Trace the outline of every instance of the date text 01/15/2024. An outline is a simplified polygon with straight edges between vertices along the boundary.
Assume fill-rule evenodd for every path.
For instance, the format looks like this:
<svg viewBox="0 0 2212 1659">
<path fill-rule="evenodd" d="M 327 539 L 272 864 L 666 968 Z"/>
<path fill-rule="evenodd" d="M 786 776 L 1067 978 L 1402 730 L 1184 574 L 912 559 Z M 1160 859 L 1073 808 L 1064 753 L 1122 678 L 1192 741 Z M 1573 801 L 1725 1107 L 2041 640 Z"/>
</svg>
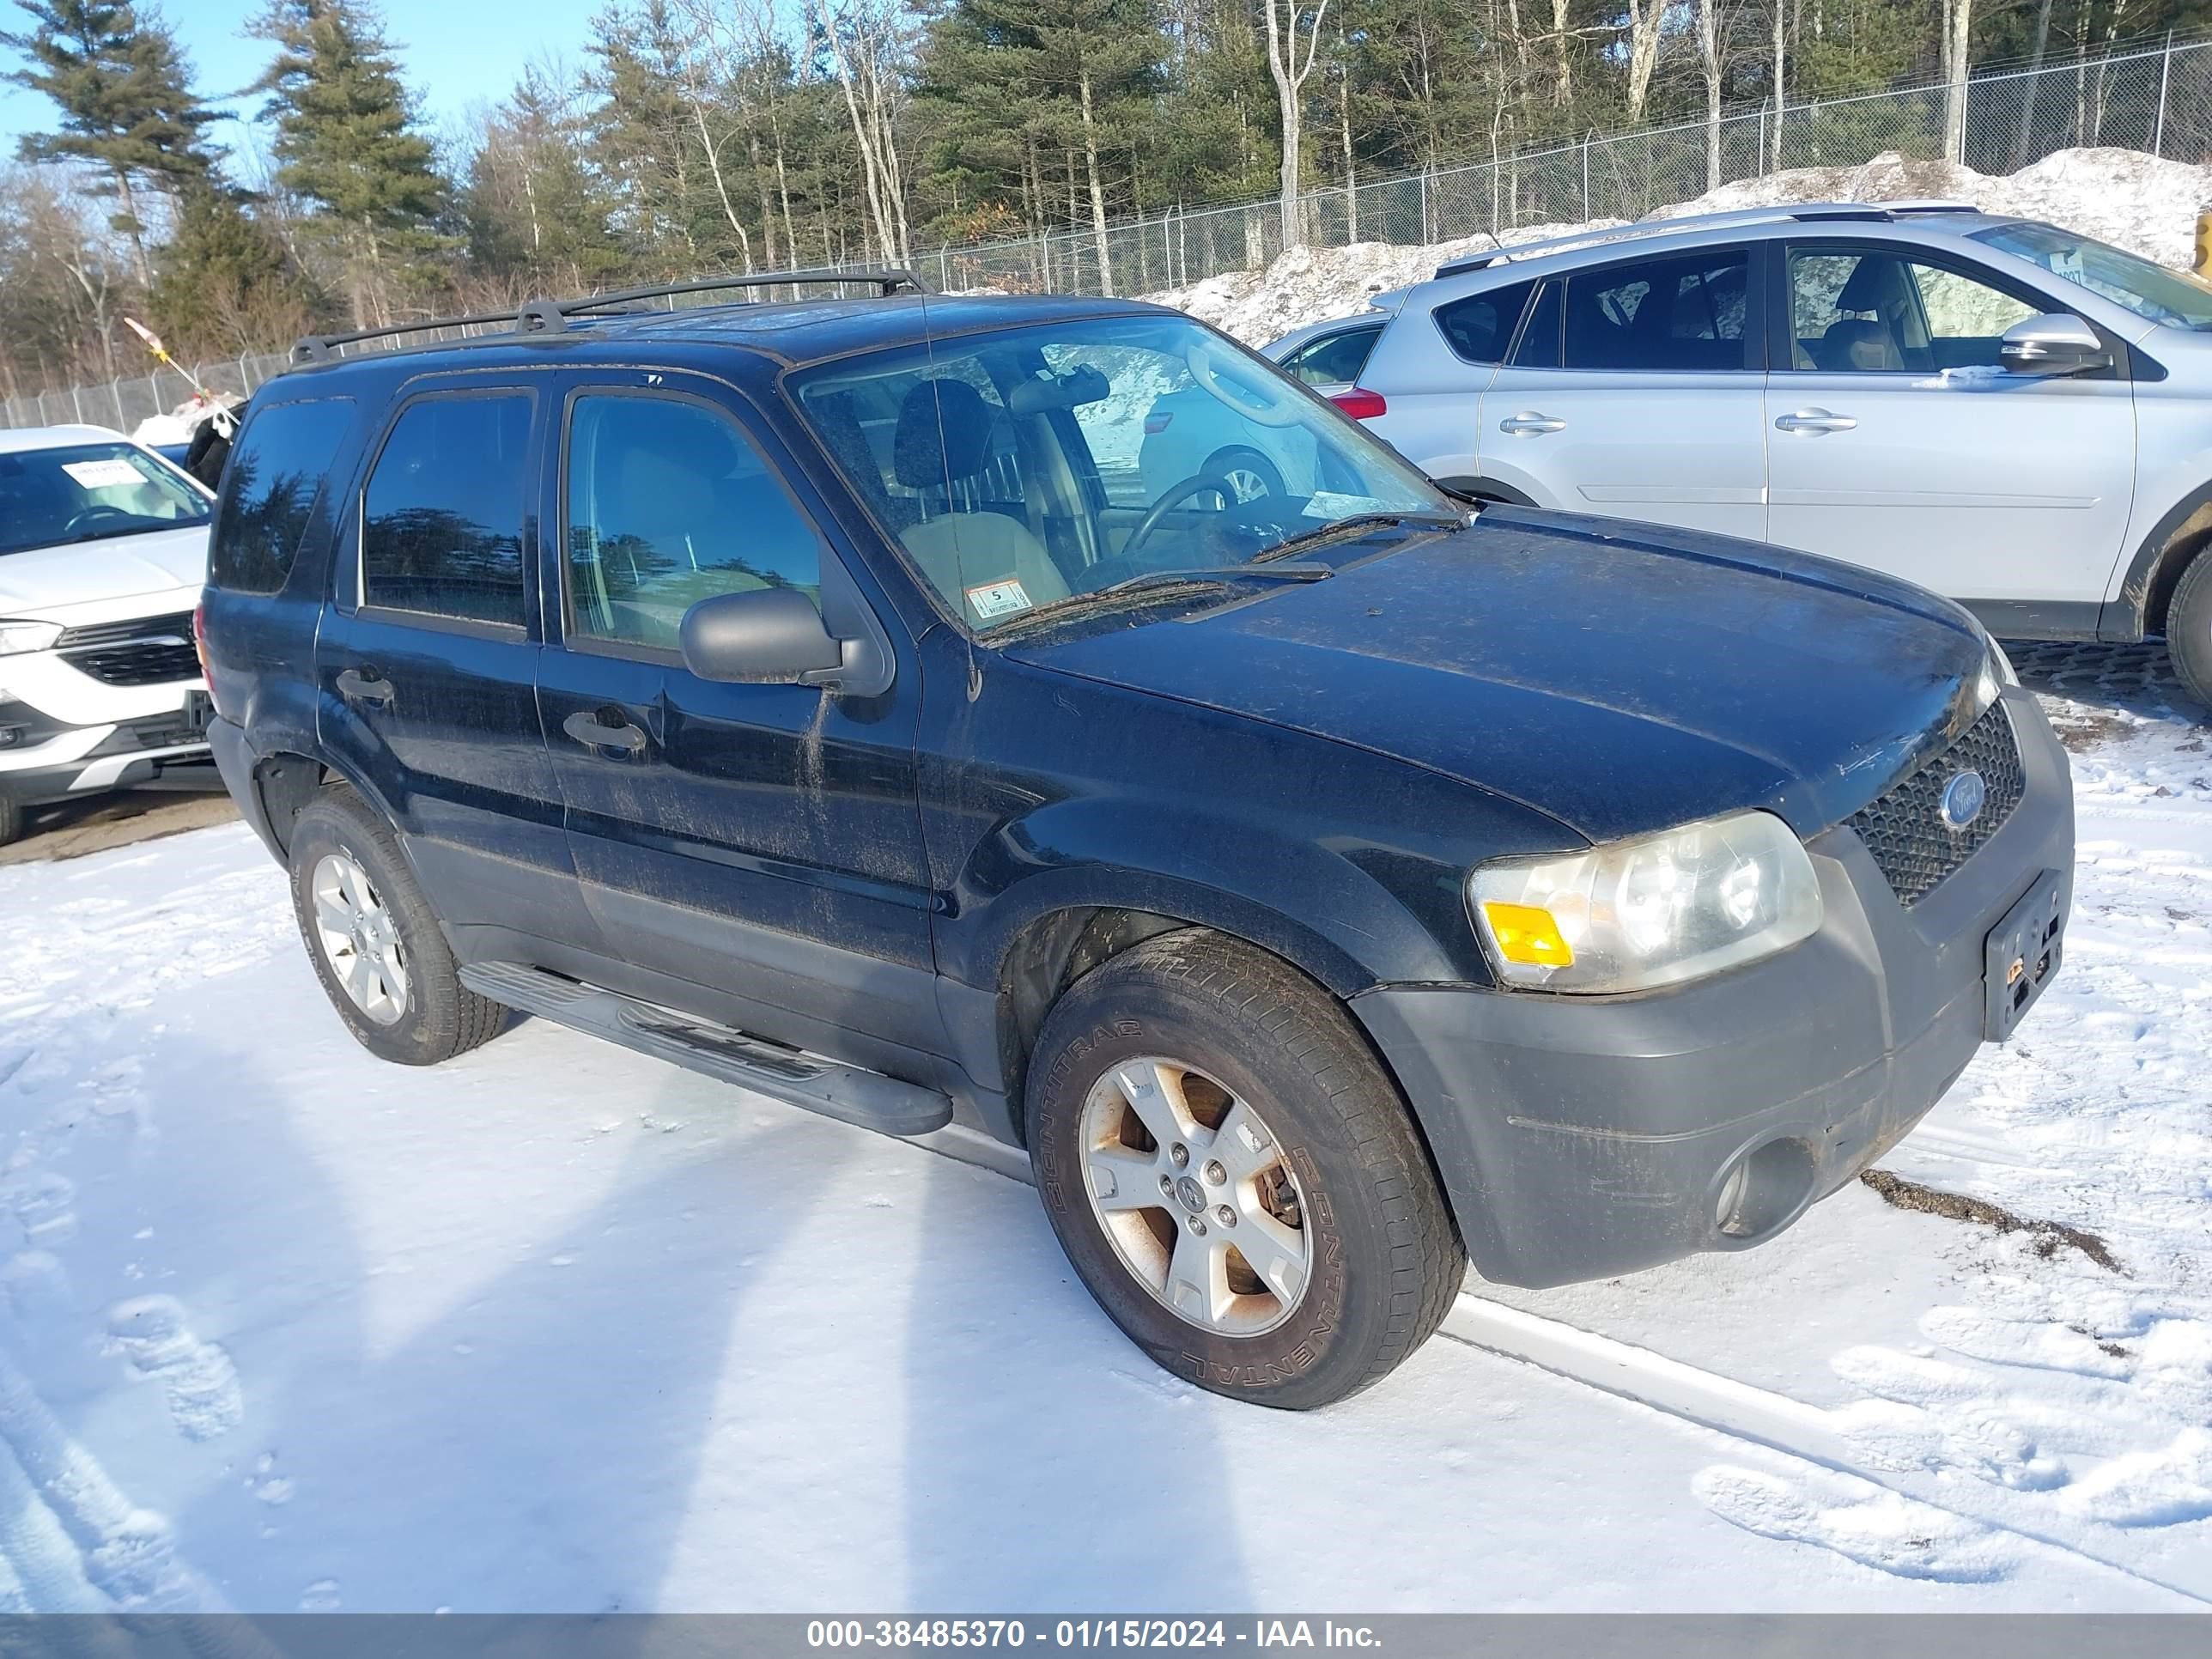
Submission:
<svg viewBox="0 0 2212 1659">
<path fill-rule="evenodd" d="M 1381 1645 L 1379 1636 L 1370 1626 L 1299 1619 L 1258 1619 L 1247 1625 L 1219 1620 L 1106 1619 L 939 1618 L 926 1620 L 819 1620 L 808 1622 L 805 1638 L 809 1648 L 1020 1648 L 1031 1644 L 1057 1649 L 1139 1648 L 1224 1648 L 1235 1644 L 1256 1648 L 1373 1648 Z"/>
</svg>

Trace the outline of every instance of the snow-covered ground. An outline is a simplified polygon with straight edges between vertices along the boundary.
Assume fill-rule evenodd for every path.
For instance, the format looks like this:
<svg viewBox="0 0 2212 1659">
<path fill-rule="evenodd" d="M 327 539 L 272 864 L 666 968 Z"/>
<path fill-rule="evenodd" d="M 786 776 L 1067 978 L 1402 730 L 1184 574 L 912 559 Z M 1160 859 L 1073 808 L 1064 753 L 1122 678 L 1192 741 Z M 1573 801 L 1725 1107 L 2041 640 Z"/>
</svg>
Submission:
<svg viewBox="0 0 2212 1659">
<path fill-rule="evenodd" d="M 1992 213 L 2045 220 L 2180 268 L 2191 261 L 2196 216 L 2212 204 L 2212 166 L 2193 165 L 2125 149 L 2099 148 L 2062 150 L 2014 174 L 1994 177 L 1948 163 L 1909 160 L 1888 152 L 1860 167 L 1789 170 L 1721 188 L 1698 198 L 1656 210 L 1650 219 L 1800 202 L 1937 199 L 1971 202 Z M 1179 307 L 1256 347 L 1304 324 L 1356 313 L 1377 293 L 1428 279 L 1443 261 L 1474 251 L 1617 227 L 1620 221 L 1601 218 L 1585 224 L 1533 225 L 1424 246 L 1363 243 L 1342 248 L 1290 250 L 1264 270 L 1230 273 L 1146 297 Z"/>
<path fill-rule="evenodd" d="M 256 1609 L 2181 1609 L 2212 1600 L 2212 729 L 2176 712 L 2154 651 L 2024 651 L 2075 750 L 2081 860 L 2066 971 L 2008 1048 L 1985 1054 L 1886 1166 L 1911 1180 L 2096 1234 L 2113 1267 L 2051 1237 L 1899 1210 L 1855 1184 L 1767 1249 L 1540 1296 L 1470 1286 L 1440 1337 L 1384 1387 L 1302 1419 L 1230 1405 L 1157 1371 L 1115 1332 L 1072 1277 L 1028 1188 L 967 1163 L 780 1108 L 536 1022 L 430 1073 L 379 1065 L 345 1035 L 303 963 L 276 869 L 236 825 L 64 862 L 0 869 L 0 1612 L 125 1604 Z"/>
</svg>

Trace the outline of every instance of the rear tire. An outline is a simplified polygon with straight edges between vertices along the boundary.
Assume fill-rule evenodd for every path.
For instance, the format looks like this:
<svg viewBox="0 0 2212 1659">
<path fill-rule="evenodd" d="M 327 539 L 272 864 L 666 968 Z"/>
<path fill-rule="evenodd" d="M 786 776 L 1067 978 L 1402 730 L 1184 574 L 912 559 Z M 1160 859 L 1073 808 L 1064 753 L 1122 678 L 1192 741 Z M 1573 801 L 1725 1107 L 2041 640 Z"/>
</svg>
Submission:
<svg viewBox="0 0 2212 1659">
<path fill-rule="evenodd" d="M 2212 545 L 2199 551 L 2185 570 L 2172 594 L 2168 610 L 2166 632 L 2171 659 L 2184 688 L 2204 708 L 2212 712 Z"/>
<path fill-rule="evenodd" d="M 1048 1215 L 1072 1264 L 1115 1323 L 1160 1365 L 1218 1394 L 1278 1408 L 1308 1409 L 1338 1401 L 1387 1376 L 1435 1331 L 1464 1279 L 1467 1263 L 1442 1194 L 1402 1099 L 1340 1002 L 1284 963 L 1233 940 L 1195 928 L 1157 937 L 1110 960 L 1068 988 L 1048 1016 L 1028 1075 L 1030 1151 Z"/>
<path fill-rule="evenodd" d="M 409 1065 L 434 1065 L 481 1045 L 505 1028 L 511 1011 L 462 987 L 452 951 L 391 828 L 349 787 L 328 787 L 300 811 L 293 825 L 288 849 L 295 915 L 308 956 L 331 1003 L 357 1040 L 379 1058 Z"/>
</svg>

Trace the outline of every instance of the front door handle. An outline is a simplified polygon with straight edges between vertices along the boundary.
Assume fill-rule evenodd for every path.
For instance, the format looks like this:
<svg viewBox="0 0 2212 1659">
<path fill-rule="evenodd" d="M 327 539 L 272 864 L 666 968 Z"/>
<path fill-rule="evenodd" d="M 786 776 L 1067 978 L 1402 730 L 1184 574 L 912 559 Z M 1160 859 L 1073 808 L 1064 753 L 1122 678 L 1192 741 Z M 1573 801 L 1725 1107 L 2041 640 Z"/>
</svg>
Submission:
<svg viewBox="0 0 2212 1659">
<path fill-rule="evenodd" d="M 1857 423 L 1855 417 L 1835 414 L 1820 408 L 1807 408 L 1778 417 L 1774 422 L 1776 429 L 1787 433 L 1823 434 L 1854 429 Z"/>
<path fill-rule="evenodd" d="M 563 730 L 568 737 L 588 747 L 616 750 L 632 756 L 644 750 L 647 741 L 646 732 L 629 721 L 620 708 L 609 706 L 592 711 L 578 711 L 568 715 L 563 721 Z"/>
<path fill-rule="evenodd" d="M 1524 410 L 1502 420 L 1498 428 L 1503 433 L 1516 435 L 1536 435 L 1558 432 L 1564 429 L 1567 423 L 1562 419 L 1532 411 Z"/>
<path fill-rule="evenodd" d="M 389 706 L 394 699 L 394 689 L 375 667 L 342 670 L 336 677 L 335 684 L 339 695 L 348 702 L 381 708 Z"/>
</svg>

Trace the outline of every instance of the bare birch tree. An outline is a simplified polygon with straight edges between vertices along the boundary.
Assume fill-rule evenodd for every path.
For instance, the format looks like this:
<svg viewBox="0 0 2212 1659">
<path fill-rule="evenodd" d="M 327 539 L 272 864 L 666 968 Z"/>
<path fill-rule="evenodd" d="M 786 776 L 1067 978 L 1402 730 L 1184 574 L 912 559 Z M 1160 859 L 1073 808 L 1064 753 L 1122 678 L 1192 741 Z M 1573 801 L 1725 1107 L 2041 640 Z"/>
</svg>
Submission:
<svg viewBox="0 0 2212 1659">
<path fill-rule="evenodd" d="M 1285 250 L 1303 245 L 1304 239 L 1299 205 L 1304 86 L 1315 65 L 1329 0 L 1320 0 L 1310 13 L 1301 15 L 1301 0 L 1267 0 L 1265 14 L 1268 67 L 1278 94 L 1281 143 L 1280 193 L 1281 240 Z M 1301 32 L 1305 41 L 1303 60 L 1299 51 Z"/>
</svg>

